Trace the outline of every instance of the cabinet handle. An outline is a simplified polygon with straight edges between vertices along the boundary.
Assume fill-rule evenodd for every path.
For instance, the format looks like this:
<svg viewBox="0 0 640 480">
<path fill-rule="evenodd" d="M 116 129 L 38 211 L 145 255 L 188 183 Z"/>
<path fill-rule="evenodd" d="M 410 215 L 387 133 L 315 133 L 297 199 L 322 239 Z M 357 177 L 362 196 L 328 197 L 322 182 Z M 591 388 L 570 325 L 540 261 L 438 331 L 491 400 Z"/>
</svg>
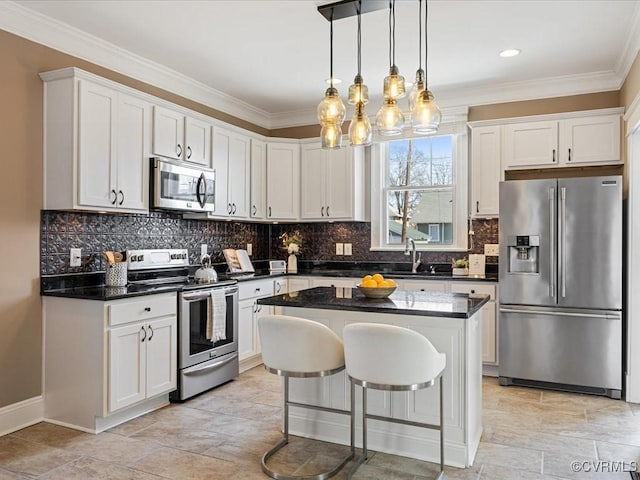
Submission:
<svg viewBox="0 0 640 480">
<path fill-rule="evenodd" d="M 552 162 L 554 162 L 555 164 L 556 158 L 556 151 L 554 148 L 552 151 Z"/>
<path fill-rule="evenodd" d="M 257 213 L 257 209 L 256 205 L 253 205 L 252 209 L 253 211 L 252 215 L 255 216 Z"/>
<path fill-rule="evenodd" d="M 253 312 L 254 314 L 258 312 L 258 305 L 255 303 L 254 302 L 253 308 Z"/>
<path fill-rule="evenodd" d="M 231 204 L 233 205 L 232 215 L 233 213 L 235 216 L 237 208 L 235 203 Z"/>
<path fill-rule="evenodd" d="M 329 207 L 328 205 L 326 208 L 326 213 L 327 217 L 330 216 Z"/>
<path fill-rule="evenodd" d="M 177 154 L 178 157 L 182 157 L 182 147 L 179 143 L 176 150 Z"/>
<path fill-rule="evenodd" d="M 145 312 L 149 312 L 151 311 L 151 307 L 145 307 L 144 310 Z"/>
<path fill-rule="evenodd" d="M 190 146 L 187 146 L 187 159 L 190 159 L 192 155 L 192 150 Z"/>
<path fill-rule="evenodd" d="M 141 331 L 143 332 L 144 336 L 142 337 L 141 342 L 142 344 L 145 341 L 146 337 L 146 330 L 144 326 L 141 326 Z"/>
<path fill-rule="evenodd" d="M 476 294 L 475 289 L 471 289 L 470 292 L 471 294 L 475 294 L 475 292 Z"/>
<path fill-rule="evenodd" d="M 259 288 L 255 288 L 255 293 L 257 293 L 261 291 L 261 289 Z"/>
<path fill-rule="evenodd" d="M 121 206 L 124 202 L 125 197 L 123 191 L 121 190 L 119 190 L 119 194 L 121 197 L 121 199 L 118 204 L 119 205 Z"/>
<path fill-rule="evenodd" d="M 324 206 L 322 206 L 321 209 L 321 216 L 324 216 Z"/>
<path fill-rule="evenodd" d="M 268 208 L 268 216 L 271 217 L 272 215 L 272 210 L 270 205 Z"/>
<path fill-rule="evenodd" d="M 151 326 L 149 325 L 148 327 L 150 331 L 150 335 L 148 339 L 148 341 L 151 341 L 153 337 L 154 332 Z"/>
<path fill-rule="evenodd" d="M 281 290 L 281 285 L 278 283 L 276 283 L 276 293 L 279 293 Z"/>
<path fill-rule="evenodd" d="M 568 151 L 568 162 L 572 161 L 571 160 L 571 148 L 569 148 Z"/>
<path fill-rule="evenodd" d="M 229 215 L 233 212 L 232 211 L 231 203 L 228 204 L 227 212 Z"/>
<path fill-rule="evenodd" d="M 111 193 L 115 196 L 111 202 L 114 206 L 116 204 L 117 200 L 117 193 L 115 189 L 112 189 Z"/>
<path fill-rule="evenodd" d="M 479 201 L 476 201 L 476 213 L 479 213 Z"/>
</svg>

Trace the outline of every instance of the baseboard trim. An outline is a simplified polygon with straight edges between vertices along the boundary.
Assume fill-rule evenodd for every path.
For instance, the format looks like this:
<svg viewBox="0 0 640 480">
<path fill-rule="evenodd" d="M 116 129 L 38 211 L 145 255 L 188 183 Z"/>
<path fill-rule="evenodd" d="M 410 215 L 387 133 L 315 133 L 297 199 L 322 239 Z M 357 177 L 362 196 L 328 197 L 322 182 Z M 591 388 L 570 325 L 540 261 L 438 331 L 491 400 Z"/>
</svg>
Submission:
<svg viewBox="0 0 640 480">
<path fill-rule="evenodd" d="M 0 436 L 8 434 L 43 421 L 44 407 L 43 396 L 38 396 L 0 408 Z"/>
</svg>

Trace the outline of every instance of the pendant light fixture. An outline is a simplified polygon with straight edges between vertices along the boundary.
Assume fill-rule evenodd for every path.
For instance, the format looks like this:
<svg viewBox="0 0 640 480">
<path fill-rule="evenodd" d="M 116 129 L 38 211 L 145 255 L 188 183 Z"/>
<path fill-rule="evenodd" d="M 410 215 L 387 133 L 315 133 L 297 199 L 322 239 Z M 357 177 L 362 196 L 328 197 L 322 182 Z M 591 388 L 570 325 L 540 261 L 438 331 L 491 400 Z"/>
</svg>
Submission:
<svg viewBox="0 0 640 480">
<path fill-rule="evenodd" d="M 415 105 L 412 106 L 411 112 L 413 132 L 419 134 L 430 134 L 436 132 L 441 121 L 441 112 L 435 101 L 433 94 L 428 88 L 427 74 L 425 72 L 424 77 L 424 88 L 420 91 L 416 93 Z M 428 0 L 425 0 L 425 67 L 428 73 Z M 417 78 L 421 70 L 421 65 L 417 73 Z"/>
<path fill-rule="evenodd" d="M 372 128 L 368 117 L 365 112 L 365 105 L 368 101 L 368 87 L 364 85 L 361 73 L 361 13 L 362 1 L 359 0 L 356 7 L 357 11 L 357 20 L 358 24 L 357 33 L 357 74 L 354 80 L 354 84 L 349 87 L 349 103 L 355 105 L 354 114 L 349 127 L 349 137 L 351 145 L 370 145 L 372 138 Z"/>
<path fill-rule="evenodd" d="M 397 104 L 397 99 L 405 96 L 405 84 L 404 77 L 399 75 L 399 71 L 395 63 L 395 0 L 390 0 L 389 5 L 389 55 L 390 71 L 388 76 L 384 78 L 383 93 L 384 101 L 382 106 L 378 112 L 376 118 L 376 124 L 379 134 L 383 136 L 392 136 L 401 134 L 404 123 L 404 116 Z"/>
<path fill-rule="evenodd" d="M 418 14 L 419 22 L 419 67 L 416 73 L 415 81 L 408 97 L 409 104 L 409 108 L 411 119 L 413 118 L 413 114 L 417 99 L 420 94 L 425 88 L 425 73 L 422 67 L 422 0 L 419 0 L 419 16 Z"/>
<path fill-rule="evenodd" d="M 337 90 L 334 86 L 333 65 L 333 10 L 331 10 L 330 23 L 330 85 L 325 92 L 325 96 L 317 107 L 317 114 L 318 120 L 321 126 L 321 138 L 322 148 L 340 148 L 342 143 L 342 136 L 341 127 L 344 121 L 346 110 Z"/>
</svg>

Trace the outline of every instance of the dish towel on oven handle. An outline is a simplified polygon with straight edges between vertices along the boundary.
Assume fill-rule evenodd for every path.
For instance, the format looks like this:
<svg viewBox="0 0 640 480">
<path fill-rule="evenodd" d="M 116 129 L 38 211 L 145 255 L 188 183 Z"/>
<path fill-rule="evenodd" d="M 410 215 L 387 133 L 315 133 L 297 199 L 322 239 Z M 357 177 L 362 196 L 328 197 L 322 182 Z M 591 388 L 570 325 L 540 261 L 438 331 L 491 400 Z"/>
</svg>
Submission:
<svg viewBox="0 0 640 480">
<path fill-rule="evenodd" d="M 224 290 L 220 289 L 215 289 L 210 291 L 210 297 L 207 303 L 208 309 L 207 315 L 206 338 L 208 340 L 212 340 L 214 343 L 221 340 L 226 340 L 226 299 Z"/>
</svg>

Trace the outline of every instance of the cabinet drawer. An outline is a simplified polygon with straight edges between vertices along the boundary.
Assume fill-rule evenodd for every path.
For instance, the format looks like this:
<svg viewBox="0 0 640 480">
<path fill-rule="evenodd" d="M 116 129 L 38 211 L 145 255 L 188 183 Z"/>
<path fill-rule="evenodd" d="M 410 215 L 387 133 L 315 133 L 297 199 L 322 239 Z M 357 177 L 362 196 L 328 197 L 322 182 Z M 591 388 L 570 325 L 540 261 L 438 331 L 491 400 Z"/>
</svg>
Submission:
<svg viewBox="0 0 640 480">
<path fill-rule="evenodd" d="M 108 310 L 109 326 L 114 326 L 137 321 L 177 314 L 177 295 L 175 293 L 164 295 L 153 295 L 144 297 L 134 300 L 127 300 L 108 305 Z"/>
<path fill-rule="evenodd" d="M 435 281 L 429 280 L 424 281 L 416 280 L 397 280 L 401 290 L 412 291 L 437 292 L 442 293 L 446 292 L 446 288 L 447 286 L 446 282 Z"/>
<path fill-rule="evenodd" d="M 274 286 L 273 279 L 241 282 L 238 284 L 239 290 L 239 300 L 269 296 L 273 296 Z"/>
<path fill-rule="evenodd" d="M 490 295 L 490 300 L 495 300 L 495 285 L 491 284 L 476 284 L 464 282 L 455 282 L 455 281 L 451 283 L 450 288 L 451 293 L 465 293 L 470 294 L 470 293 Z"/>
</svg>

